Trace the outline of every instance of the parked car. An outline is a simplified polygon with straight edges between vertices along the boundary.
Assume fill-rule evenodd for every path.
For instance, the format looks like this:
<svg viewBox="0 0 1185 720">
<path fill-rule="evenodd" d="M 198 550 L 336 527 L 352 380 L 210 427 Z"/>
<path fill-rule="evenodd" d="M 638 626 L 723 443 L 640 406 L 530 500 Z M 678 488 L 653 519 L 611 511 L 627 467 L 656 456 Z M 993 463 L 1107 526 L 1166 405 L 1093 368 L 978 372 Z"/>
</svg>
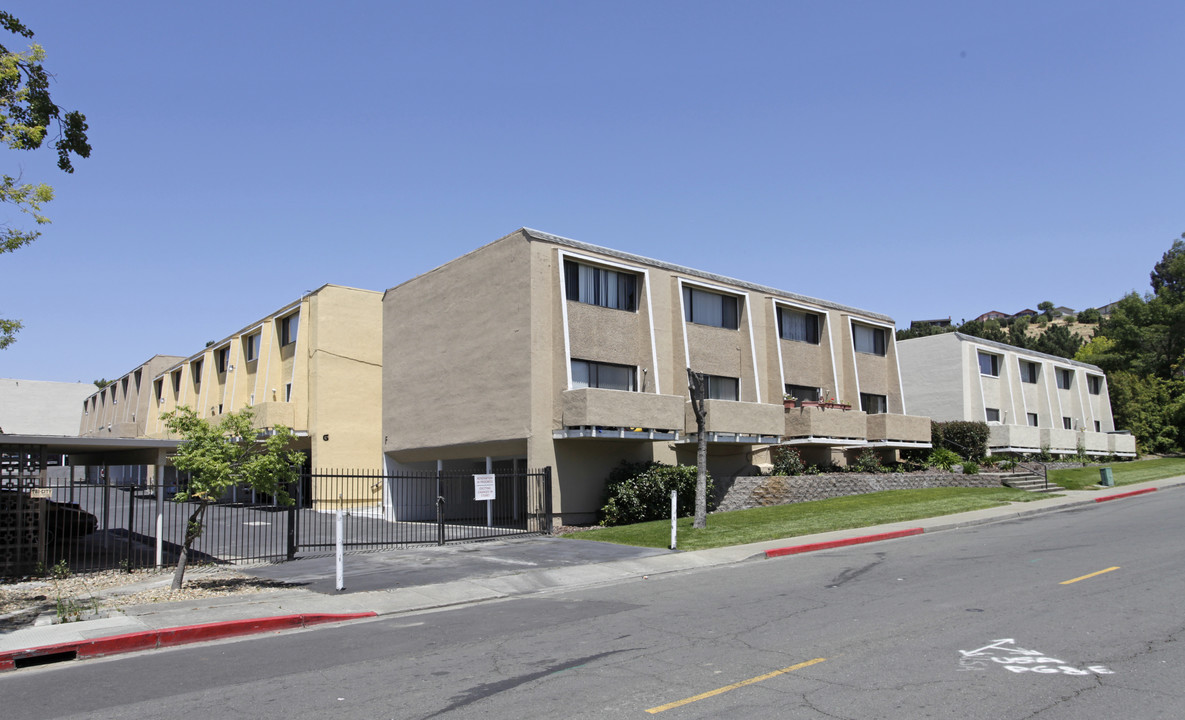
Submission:
<svg viewBox="0 0 1185 720">
<path fill-rule="evenodd" d="M 22 491 L 0 490 L 0 511 L 15 511 L 17 507 L 27 507 L 34 503 L 42 502 L 46 504 L 45 522 L 46 526 L 46 541 L 50 546 L 60 541 L 70 541 L 95 532 L 99 526 L 96 515 L 82 509 L 78 503 L 68 503 L 49 500 L 36 500 L 31 498 L 29 493 Z"/>
</svg>

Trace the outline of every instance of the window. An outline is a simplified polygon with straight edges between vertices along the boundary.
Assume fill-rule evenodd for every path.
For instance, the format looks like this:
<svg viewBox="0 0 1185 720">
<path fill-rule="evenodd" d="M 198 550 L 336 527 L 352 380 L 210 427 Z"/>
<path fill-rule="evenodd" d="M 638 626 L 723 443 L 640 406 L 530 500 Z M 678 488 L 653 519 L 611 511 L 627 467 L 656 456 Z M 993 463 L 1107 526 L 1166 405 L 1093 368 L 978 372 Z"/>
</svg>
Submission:
<svg viewBox="0 0 1185 720">
<path fill-rule="evenodd" d="M 1097 420 L 1094 423 L 1095 432 L 1101 432 L 1101 422 Z"/>
<path fill-rule="evenodd" d="M 179 394 L 181 386 L 181 376 L 182 374 L 180 369 L 171 372 L 172 384 L 174 393 Z"/>
<path fill-rule="evenodd" d="M 297 337 L 299 322 L 299 313 L 294 313 L 280 319 L 279 323 L 280 335 L 280 342 L 281 346 L 285 346 L 295 342 Z"/>
<path fill-rule="evenodd" d="M 999 377 L 999 362 L 1000 356 L 988 353 L 978 352 L 978 359 L 981 375 L 985 375 Z"/>
<path fill-rule="evenodd" d="M 156 379 L 154 382 L 154 392 L 157 403 L 163 403 L 163 379 Z"/>
<path fill-rule="evenodd" d="M 735 401 L 739 400 L 739 379 L 722 376 L 707 375 L 707 393 L 706 397 L 709 399 L 730 400 Z"/>
<path fill-rule="evenodd" d="M 197 386 L 201 384 L 202 368 L 203 364 L 201 359 L 191 362 L 191 372 L 194 385 Z"/>
<path fill-rule="evenodd" d="M 1073 375 L 1073 371 L 1068 369 L 1056 369 L 1057 383 L 1058 389 L 1070 389 L 1071 387 Z"/>
<path fill-rule="evenodd" d="M 285 388 L 285 402 L 291 402 L 292 392 L 292 383 L 286 383 Z"/>
<path fill-rule="evenodd" d="M 564 264 L 566 292 L 567 300 L 610 308 L 631 311 L 636 310 L 636 298 L 637 278 L 635 274 L 597 267 L 566 260 Z"/>
<path fill-rule="evenodd" d="M 1094 395 L 1101 395 L 1102 382 L 1103 378 L 1101 376 L 1089 375 L 1087 376 L 1088 384 L 1088 393 Z"/>
<path fill-rule="evenodd" d="M 883 395 L 860 393 L 860 402 L 861 410 L 868 414 L 883 414 L 887 412 L 887 398 Z"/>
<path fill-rule="evenodd" d="M 779 336 L 783 339 L 819 345 L 819 337 L 820 315 L 778 307 L 777 312 Z"/>
<path fill-rule="evenodd" d="M 788 384 L 785 387 L 785 394 L 801 400 L 816 402 L 820 400 L 820 389 L 816 387 L 810 387 Z"/>
<path fill-rule="evenodd" d="M 636 367 L 572 359 L 571 364 L 573 388 L 596 388 L 629 391 L 636 391 Z"/>
<path fill-rule="evenodd" d="M 228 346 L 227 346 L 214 350 L 214 356 L 216 365 L 216 369 L 219 374 L 224 374 L 227 370 L 229 361 L 230 347 Z"/>
<path fill-rule="evenodd" d="M 876 328 L 864 325 L 852 324 L 855 352 L 884 356 L 886 352 L 886 337 L 884 328 Z"/>
<path fill-rule="evenodd" d="M 1067 430 L 1072 430 L 1073 428 L 1072 419 L 1069 417 L 1063 417 L 1063 428 Z"/>
<path fill-rule="evenodd" d="M 260 344 L 260 333 L 257 332 L 244 338 L 244 361 L 249 362 L 257 360 L 259 356 Z"/>
<path fill-rule="evenodd" d="M 739 329 L 739 305 L 737 297 L 723 295 L 687 286 L 683 286 L 683 295 L 685 320 L 692 323 L 730 329 Z"/>
<path fill-rule="evenodd" d="M 1025 361 L 1021 361 L 1020 365 L 1021 381 L 1027 383 L 1038 383 L 1038 364 L 1033 362 Z"/>
<path fill-rule="evenodd" d="M 1035 413 L 1027 413 L 1028 425 L 1034 427 L 1038 427 L 1038 415 Z"/>
<path fill-rule="evenodd" d="M 992 422 L 999 423 L 1001 418 L 1000 410 L 996 408 L 986 408 L 985 413 L 986 421 L 990 423 Z"/>
</svg>

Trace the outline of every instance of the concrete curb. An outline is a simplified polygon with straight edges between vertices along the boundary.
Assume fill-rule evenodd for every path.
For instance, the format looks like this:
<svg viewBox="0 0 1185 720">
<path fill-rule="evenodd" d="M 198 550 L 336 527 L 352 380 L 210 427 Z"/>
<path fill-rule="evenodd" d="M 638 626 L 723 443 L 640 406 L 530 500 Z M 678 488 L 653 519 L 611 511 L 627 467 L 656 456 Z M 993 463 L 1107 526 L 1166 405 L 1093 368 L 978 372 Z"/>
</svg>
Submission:
<svg viewBox="0 0 1185 720">
<path fill-rule="evenodd" d="M 818 543 L 812 543 L 773 549 L 765 551 L 765 557 L 771 558 L 839 547 L 917 535 L 925 532 L 924 528 L 919 527 L 909 529 Z"/>
<path fill-rule="evenodd" d="M 343 614 L 301 614 L 219 622 L 137 632 L 92 639 L 87 639 L 0 653 L 0 672 L 32 665 L 47 664 L 60 661 L 119 654 L 275 631 L 292 629 L 378 616 L 375 612 Z"/>
</svg>

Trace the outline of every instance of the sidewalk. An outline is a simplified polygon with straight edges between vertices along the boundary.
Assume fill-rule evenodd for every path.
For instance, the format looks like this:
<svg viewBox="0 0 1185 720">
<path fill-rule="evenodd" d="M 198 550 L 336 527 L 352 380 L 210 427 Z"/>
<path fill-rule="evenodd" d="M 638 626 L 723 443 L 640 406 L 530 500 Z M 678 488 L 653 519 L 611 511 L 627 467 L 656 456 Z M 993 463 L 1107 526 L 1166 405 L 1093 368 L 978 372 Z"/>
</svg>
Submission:
<svg viewBox="0 0 1185 720">
<path fill-rule="evenodd" d="M 99 656 L 313 625 L 431 609 L 542 592 L 591 586 L 668 573 L 688 571 L 803 552 L 1003 521 L 1171 488 L 1185 487 L 1185 476 L 1116 488 L 1063 492 L 1061 496 L 954 515 L 685 553 L 542 536 L 462 545 L 395 550 L 347 556 L 345 562 L 346 591 L 336 592 L 334 558 L 313 558 L 274 565 L 242 568 L 249 575 L 303 584 L 299 587 L 268 593 L 124 607 L 119 616 L 72 623 L 24 628 L 0 635 L 0 671 L 60 660 Z"/>
</svg>

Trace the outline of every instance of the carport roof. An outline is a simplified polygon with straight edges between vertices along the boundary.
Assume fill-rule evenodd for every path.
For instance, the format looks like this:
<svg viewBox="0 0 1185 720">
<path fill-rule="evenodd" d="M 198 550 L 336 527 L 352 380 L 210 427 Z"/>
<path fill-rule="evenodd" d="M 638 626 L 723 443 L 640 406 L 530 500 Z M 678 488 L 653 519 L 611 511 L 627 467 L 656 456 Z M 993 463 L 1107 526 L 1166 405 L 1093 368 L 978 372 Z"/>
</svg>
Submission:
<svg viewBox="0 0 1185 720">
<path fill-rule="evenodd" d="M 154 464 L 161 453 L 176 450 L 182 441 L 170 439 L 124 438 L 95 438 L 91 437 L 0 434 L 0 451 L 34 447 L 44 448 L 48 455 L 71 455 L 71 465 L 94 464 Z"/>
</svg>

